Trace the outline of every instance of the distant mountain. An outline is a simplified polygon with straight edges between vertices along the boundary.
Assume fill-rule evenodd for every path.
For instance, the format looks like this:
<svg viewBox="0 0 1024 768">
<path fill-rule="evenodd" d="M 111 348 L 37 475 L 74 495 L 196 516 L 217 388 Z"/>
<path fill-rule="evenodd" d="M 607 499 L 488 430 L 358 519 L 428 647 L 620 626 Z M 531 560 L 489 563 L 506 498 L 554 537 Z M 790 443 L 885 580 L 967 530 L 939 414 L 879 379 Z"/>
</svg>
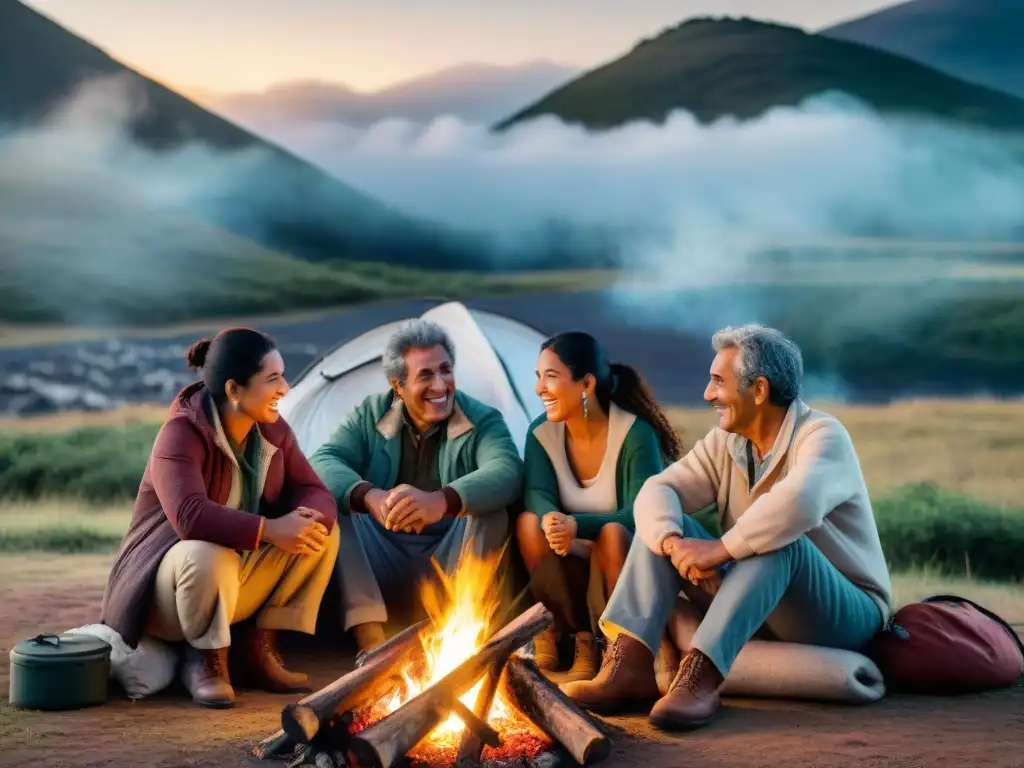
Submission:
<svg viewBox="0 0 1024 768">
<path fill-rule="evenodd" d="M 830 91 L 851 94 L 882 112 L 924 115 L 1000 128 L 1024 128 L 1024 101 L 966 82 L 898 56 L 856 44 L 807 33 L 801 29 L 746 19 L 704 19 L 690 20 L 638 44 L 625 56 L 592 70 L 496 125 L 498 131 L 535 116 L 550 115 L 595 129 L 606 129 L 637 120 L 664 121 L 673 110 L 687 110 L 703 123 L 728 116 L 744 119 L 755 118 L 773 107 L 798 104 L 808 97 Z"/>
<path fill-rule="evenodd" d="M 872 46 L 921 62 L 968 81 L 1024 98 L 1024 2 L 1020 0 L 913 0 L 822 30 L 820 34 Z"/>
<path fill-rule="evenodd" d="M 262 158 L 189 202 L 190 212 L 272 249 L 309 259 L 357 258 L 413 263 L 428 266 L 474 266 L 474 252 L 431 225 L 415 221 L 360 193 L 316 167 L 194 104 L 184 97 L 122 65 L 96 47 L 16 0 L 0 0 L 0 125 L 16 130 L 36 126 L 87 82 L 96 77 L 118 77 L 137 89 L 146 105 L 129 123 L 135 142 L 165 156 L 167 150 L 180 149 L 193 142 L 221 155 L 231 150 L 262 150 Z"/>
<path fill-rule="evenodd" d="M 340 84 L 306 81 L 283 83 L 258 93 L 217 94 L 210 93 L 197 96 L 198 100 L 215 111 L 242 124 L 258 127 L 262 125 L 283 122 L 335 122 L 357 127 L 364 127 L 386 118 L 401 118 L 424 123 L 441 116 L 455 116 L 469 122 L 491 124 L 524 103 L 540 98 L 578 73 L 578 69 L 547 61 L 534 61 L 515 66 L 504 66 L 470 63 L 450 67 L 428 75 L 407 80 L 377 91 L 359 92 Z"/>
</svg>

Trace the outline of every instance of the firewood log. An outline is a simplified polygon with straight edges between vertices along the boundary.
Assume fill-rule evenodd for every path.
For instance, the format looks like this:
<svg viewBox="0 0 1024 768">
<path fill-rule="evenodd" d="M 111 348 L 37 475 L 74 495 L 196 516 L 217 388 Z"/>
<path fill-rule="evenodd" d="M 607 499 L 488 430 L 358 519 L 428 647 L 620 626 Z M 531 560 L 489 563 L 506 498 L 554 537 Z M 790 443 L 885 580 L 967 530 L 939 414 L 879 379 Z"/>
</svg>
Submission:
<svg viewBox="0 0 1024 768">
<path fill-rule="evenodd" d="M 282 730 L 279 730 L 261 741 L 252 748 L 251 755 L 256 758 L 262 760 L 279 758 L 295 749 L 296 742 Z"/>
<path fill-rule="evenodd" d="M 488 671 L 485 681 L 478 694 L 474 707 L 474 714 L 485 722 L 492 706 L 505 665 L 494 664 Z M 455 768 L 478 768 L 481 763 L 481 759 L 484 743 L 475 730 L 467 728 L 463 734 L 455 764 Z"/>
<path fill-rule="evenodd" d="M 454 709 L 460 708 L 458 698 L 468 690 L 493 666 L 503 666 L 511 653 L 524 645 L 533 637 L 553 624 L 553 616 L 542 604 L 537 603 L 496 633 L 475 653 L 442 679 L 375 724 L 353 736 L 349 746 L 349 763 L 360 768 L 390 768 L 427 735 Z"/>
<path fill-rule="evenodd" d="M 421 622 L 402 631 L 364 657 L 361 665 L 336 680 L 327 686 L 284 708 L 281 715 L 282 730 L 296 743 L 309 744 L 319 731 L 324 721 L 334 715 L 341 707 L 385 678 L 415 649 L 421 647 L 419 634 L 428 622 Z"/>
<path fill-rule="evenodd" d="M 611 748 L 611 742 L 592 718 L 556 686 L 544 676 L 534 661 L 520 657 L 512 657 L 506 665 L 503 680 L 507 700 L 547 734 L 552 739 L 563 746 L 578 764 L 585 765 L 599 762 L 607 757 Z"/>
</svg>

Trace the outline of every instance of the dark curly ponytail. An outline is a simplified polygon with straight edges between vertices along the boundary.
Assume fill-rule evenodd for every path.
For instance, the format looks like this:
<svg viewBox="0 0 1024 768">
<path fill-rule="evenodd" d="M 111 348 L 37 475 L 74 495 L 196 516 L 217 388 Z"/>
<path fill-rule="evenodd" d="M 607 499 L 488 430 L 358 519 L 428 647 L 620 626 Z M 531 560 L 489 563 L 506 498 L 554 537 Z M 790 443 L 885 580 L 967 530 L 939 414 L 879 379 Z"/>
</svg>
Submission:
<svg viewBox="0 0 1024 768">
<path fill-rule="evenodd" d="M 576 382 L 588 374 L 595 377 L 595 394 L 603 410 L 607 412 L 612 402 L 621 408 L 648 422 L 656 432 L 662 452 L 671 461 L 677 461 L 682 453 L 681 444 L 679 439 L 642 376 L 633 367 L 619 363 L 610 363 L 602 346 L 591 335 L 581 332 L 567 332 L 553 336 L 542 344 L 542 349 L 550 349 L 570 371 Z"/>
<path fill-rule="evenodd" d="M 610 368 L 612 383 L 610 398 L 617 406 L 642 418 L 652 426 L 658 436 L 660 446 L 663 454 L 672 461 L 677 461 L 683 453 L 679 438 L 640 373 L 633 367 L 619 363 L 610 363 Z"/>
</svg>

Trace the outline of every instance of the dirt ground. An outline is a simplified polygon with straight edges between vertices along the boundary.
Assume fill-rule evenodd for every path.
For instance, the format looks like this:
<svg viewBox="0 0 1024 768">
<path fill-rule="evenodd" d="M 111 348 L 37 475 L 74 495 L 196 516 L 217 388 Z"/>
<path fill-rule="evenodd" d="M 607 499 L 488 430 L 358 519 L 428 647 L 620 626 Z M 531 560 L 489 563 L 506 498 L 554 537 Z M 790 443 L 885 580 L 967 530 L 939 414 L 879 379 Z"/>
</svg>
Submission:
<svg viewBox="0 0 1024 768">
<path fill-rule="evenodd" d="M 615 745 L 607 767 L 646 764 L 650 768 L 785 765 L 789 768 L 860 766 L 903 768 L 944 765 L 985 766 L 1024 766 L 1024 686 L 1009 690 L 961 698 L 889 697 L 877 704 L 861 708 L 800 703 L 728 700 L 718 722 L 705 730 L 682 736 L 667 736 L 651 729 L 643 718 L 614 718 L 606 721 Z M 193 706 L 179 688 L 136 703 L 123 700 L 113 685 L 111 701 L 101 708 L 63 713 L 16 712 L 7 702 L 8 669 L 5 663 L 0 674 L 0 765 L 9 768 L 81 766 L 142 766 L 212 768 L 259 765 L 247 755 L 251 745 L 278 728 L 280 708 L 295 697 L 242 691 L 235 709 L 214 712 Z M 19 577 L 0 580 L 0 646 L 5 656 L 17 641 L 43 631 L 61 631 L 96 620 L 104 584 L 105 558 L 82 558 L 72 565 L 67 558 L 25 561 L 17 570 Z M 316 684 L 326 684 L 351 666 L 351 655 L 320 646 L 293 658 L 295 666 L 311 673 Z M 73 584 L 61 584 L 60 573 L 74 573 Z"/>
</svg>

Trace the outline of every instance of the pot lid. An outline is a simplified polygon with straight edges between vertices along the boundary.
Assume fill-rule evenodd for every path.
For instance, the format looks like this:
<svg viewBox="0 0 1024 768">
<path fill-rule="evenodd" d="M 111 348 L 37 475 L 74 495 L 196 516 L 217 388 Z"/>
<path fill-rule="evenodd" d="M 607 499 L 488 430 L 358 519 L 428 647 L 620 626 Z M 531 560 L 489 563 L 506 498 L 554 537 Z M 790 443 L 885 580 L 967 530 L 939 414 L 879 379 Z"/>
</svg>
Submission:
<svg viewBox="0 0 1024 768">
<path fill-rule="evenodd" d="M 111 646 L 106 642 L 94 636 L 82 634 L 62 634 L 44 633 L 31 638 L 25 639 L 17 644 L 11 652 L 12 655 L 42 660 L 53 659 L 65 659 L 92 656 L 109 653 Z"/>
</svg>

